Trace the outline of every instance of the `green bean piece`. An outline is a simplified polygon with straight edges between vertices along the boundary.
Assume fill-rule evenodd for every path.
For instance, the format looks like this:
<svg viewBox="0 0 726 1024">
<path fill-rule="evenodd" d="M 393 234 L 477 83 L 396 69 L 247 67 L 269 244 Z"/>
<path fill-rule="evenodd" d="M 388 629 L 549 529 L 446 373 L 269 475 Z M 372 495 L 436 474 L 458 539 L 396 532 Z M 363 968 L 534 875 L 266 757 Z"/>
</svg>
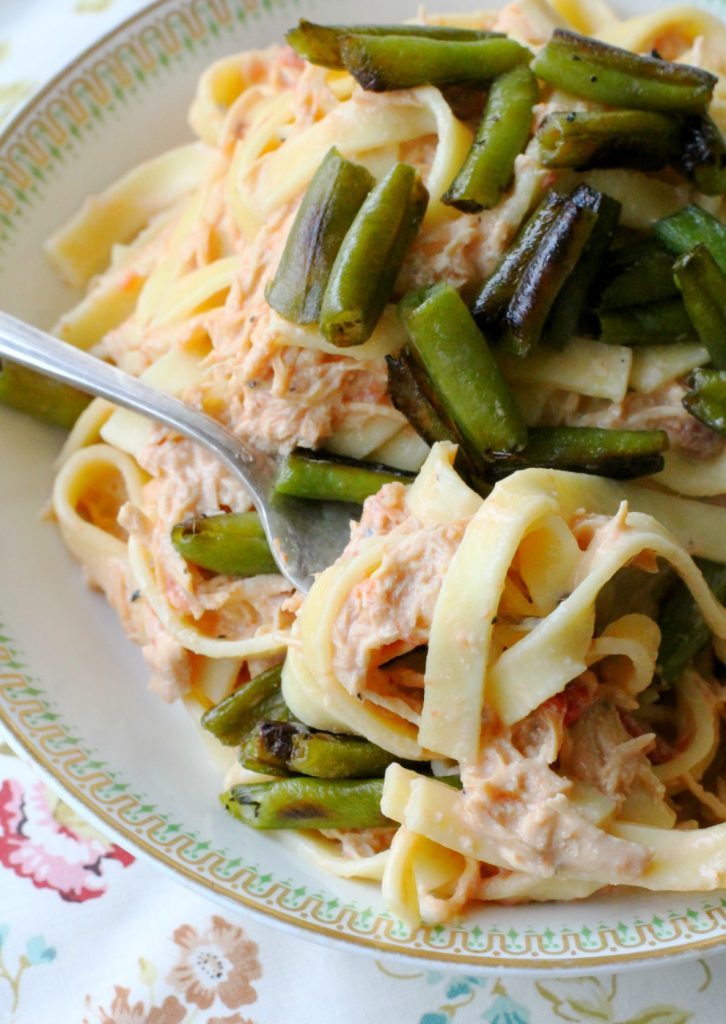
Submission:
<svg viewBox="0 0 726 1024">
<path fill-rule="evenodd" d="M 450 441 L 458 446 L 455 461 L 457 472 L 479 493 L 486 494 L 490 490 L 484 482 L 485 470 L 485 460 L 474 453 L 469 452 L 460 433 L 443 408 L 426 373 L 412 356 L 409 346 L 404 346 L 396 357 L 386 356 L 388 371 L 388 391 L 393 405 L 403 414 L 420 437 L 430 445 L 438 441 Z"/>
<path fill-rule="evenodd" d="M 256 512 L 224 513 L 208 516 L 198 516 L 175 525 L 171 534 L 172 542 L 180 555 L 192 564 L 215 573 L 240 577 L 249 577 L 278 572 L 258 516 Z"/>
<path fill-rule="evenodd" d="M 516 157 L 523 151 L 530 133 L 533 106 L 538 101 L 538 85 L 535 77 L 527 66 L 522 64 L 495 79 L 489 92 L 483 117 L 468 155 L 451 186 L 442 197 L 442 202 L 465 212 L 475 212 L 495 206 L 512 179 Z"/>
<path fill-rule="evenodd" d="M 543 338 L 550 345 L 559 349 L 563 349 L 576 334 L 592 288 L 616 231 L 621 211 L 621 204 L 610 196 L 596 191 L 582 184 L 572 193 L 572 200 L 578 205 L 591 209 L 596 216 L 595 224 L 579 261 L 564 283 L 553 305 L 545 325 Z"/>
<path fill-rule="evenodd" d="M 680 150 L 680 126 L 676 119 L 660 113 L 635 110 L 611 111 L 557 111 L 546 116 L 539 127 L 536 136 L 539 147 L 538 159 L 543 166 L 556 169 L 569 168 L 580 170 L 599 168 L 637 168 L 643 170 L 655 170 L 667 166 L 678 157 Z"/>
<path fill-rule="evenodd" d="M 697 113 L 703 111 L 710 101 L 717 79 L 706 71 L 687 65 L 667 62 L 655 57 L 645 57 L 566 30 L 556 29 L 549 41 L 536 57 L 532 67 L 537 76 L 546 82 L 570 93 L 614 107 L 675 113 Z"/>
<path fill-rule="evenodd" d="M 679 578 L 675 583 L 661 610 L 659 621 L 661 641 L 656 663 L 662 680 L 666 684 L 673 684 L 707 644 L 711 636 L 711 632 L 689 590 Z M 698 558 L 694 559 L 717 600 L 723 604 L 726 600 L 726 565 Z"/>
<path fill-rule="evenodd" d="M 598 311 L 600 327 L 600 340 L 606 343 L 634 346 L 675 343 L 693 339 L 695 331 L 681 299 L 677 298 L 655 302 L 651 302 L 640 305 Z"/>
<path fill-rule="evenodd" d="M 464 82 L 478 84 L 490 80 L 531 59 L 531 52 L 513 40 L 505 37 L 483 39 L 474 41 L 444 40 L 412 36 L 378 36 L 347 34 L 340 38 L 340 51 L 345 68 L 365 90 L 380 92 L 412 88 L 423 84 L 440 85 Z"/>
<path fill-rule="evenodd" d="M 407 252 L 419 228 L 427 206 L 428 194 L 415 168 L 399 162 L 368 195 L 345 237 L 335 260 L 323 298 L 320 320 L 321 331 L 332 344 L 343 347 L 361 344 L 371 335 L 389 298 Z"/>
<path fill-rule="evenodd" d="M 599 308 L 606 310 L 665 300 L 678 296 L 679 292 L 673 276 L 674 255 L 655 240 L 646 240 L 625 246 L 612 252 L 603 273 L 599 299 Z"/>
<path fill-rule="evenodd" d="M 726 143 L 718 127 L 708 114 L 689 116 L 683 119 L 679 166 L 700 192 L 707 195 L 723 195 L 726 191 Z"/>
<path fill-rule="evenodd" d="M 70 386 L 13 363 L 3 361 L 0 365 L 0 403 L 25 413 L 38 420 L 68 429 L 72 427 L 75 421 L 91 400 L 89 396 Z"/>
<path fill-rule="evenodd" d="M 525 444 L 527 436 L 526 426 L 485 339 L 477 327 L 462 299 L 454 288 L 443 281 L 428 288 L 410 293 L 399 303 L 399 313 L 409 335 L 411 356 L 422 366 L 447 416 L 455 425 L 464 440 L 467 450 L 475 456 L 488 452 L 517 450 Z"/>
<path fill-rule="evenodd" d="M 326 732 L 317 732 L 297 723 L 287 722 L 261 721 L 246 742 L 243 753 L 258 765 L 277 770 L 288 771 L 318 778 L 373 778 L 382 776 L 386 768 L 396 757 L 362 737 L 338 735 Z"/>
<path fill-rule="evenodd" d="M 679 255 L 687 253 L 700 244 L 705 245 L 722 271 L 726 274 L 726 226 L 698 205 L 692 204 L 656 222 L 653 227 L 654 234 L 667 248 Z"/>
<path fill-rule="evenodd" d="M 440 441 L 450 441 L 460 444 L 460 438 L 454 425 L 436 409 L 429 396 L 430 389 L 420 369 L 412 358 L 408 346 L 404 346 L 397 356 L 386 356 L 388 371 L 388 393 L 395 408 L 405 416 L 419 435 L 430 445 Z"/>
<path fill-rule="evenodd" d="M 707 369 L 701 368 L 693 372 L 689 380 L 690 389 L 683 398 L 683 405 L 695 418 L 722 436 L 726 437 L 726 371 Z"/>
<path fill-rule="evenodd" d="M 267 302 L 285 319 L 301 324 L 315 323 L 319 320 L 323 296 L 338 251 L 360 207 L 375 183 L 368 169 L 344 159 L 334 146 L 326 156 L 314 176 L 304 196 L 292 226 L 275 276 L 265 291 Z"/>
<path fill-rule="evenodd" d="M 492 479 L 498 480 L 522 468 L 539 467 L 591 474 L 617 479 L 632 479 L 659 472 L 664 466 L 662 452 L 668 448 L 668 434 L 659 430 L 622 430 L 582 427 L 530 427 L 528 442 L 521 451 L 493 459 L 490 469 Z"/>
<path fill-rule="evenodd" d="M 258 675 L 238 688 L 216 705 L 205 712 L 201 720 L 202 726 L 226 745 L 238 745 L 260 719 L 263 709 L 271 717 L 271 702 L 282 701 L 280 688 L 281 666 L 276 666 Z"/>
<path fill-rule="evenodd" d="M 680 257 L 675 263 L 673 272 L 676 283 L 681 292 L 686 311 L 703 346 L 708 349 L 712 361 L 717 369 L 726 370 L 726 274 L 722 271 L 705 245 L 699 245 L 692 251 Z"/>
<path fill-rule="evenodd" d="M 339 45 L 343 37 L 352 34 L 358 36 L 399 36 L 450 41 L 466 41 L 471 42 L 491 38 L 502 37 L 500 33 L 445 26 L 421 25 L 320 25 L 301 18 L 298 26 L 287 33 L 286 41 L 300 56 L 311 63 L 339 70 L 345 69 Z"/>
<path fill-rule="evenodd" d="M 482 330 L 496 331 L 525 269 L 565 202 L 567 197 L 553 191 L 545 198 L 504 255 L 496 269 L 484 283 L 472 302 L 471 309 L 473 317 Z"/>
<path fill-rule="evenodd" d="M 234 786 L 221 795 L 220 799 L 224 808 L 240 821 L 258 829 L 346 829 L 382 827 L 394 824 L 379 810 L 384 779 L 347 780 L 293 777 L 277 781 Z"/>
<path fill-rule="evenodd" d="M 298 449 L 286 457 L 282 463 L 275 484 L 276 492 L 294 497 L 318 500 L 340 501 L 361 504 L 370 496 L 378 492 L 384 484 L 394 482 L 411 483 L 416 474 L 375 463 L 359 461 L 322 452 Z"/>
<path fill-rule="evenodd" d="M 598 215 L 591 209 L 568 199 L 545 235 L 522 275 L 506 311 L 502 347 L 516 356 L 525 356 L 531 352 L 541 337 L 548 317 L 565 283 L 581 258 L 593 232 Z"/>
</svg>

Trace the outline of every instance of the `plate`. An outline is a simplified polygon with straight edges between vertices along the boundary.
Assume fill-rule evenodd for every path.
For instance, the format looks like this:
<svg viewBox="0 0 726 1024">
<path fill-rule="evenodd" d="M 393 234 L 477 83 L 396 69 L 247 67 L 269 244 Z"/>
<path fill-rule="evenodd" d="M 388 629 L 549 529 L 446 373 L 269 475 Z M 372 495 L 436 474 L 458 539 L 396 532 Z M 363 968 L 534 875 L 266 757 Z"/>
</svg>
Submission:
<svg viewBox="0 0 726 1024">
<path fill-rule="evenodd" d="M 482 908 L 461 924 L 411 931 L 386 913 L 377 886 L 332 878 L 290 851 L 279 838 L 245 829 L 228 817 L 217 803 L 220 778 L 183 706 L 166 706 L 146 689 L 147 671 L 138 651 L 124 638 L 115 617 L 101 597 L 87 590 L 55 527 L 39 516 L 49 496 L 53 462 L 62 442 L 62 433 L 0 408 L 0 565 L 0 716 L 13 747 L 31 758 L 65 799 L 126 848 L 231 910 L 247 910 L 307 937 L 345 947 L 472 971 L 611 970 L 677 955 L 697 955 L 726 943 L 726 894 L 647 894 L 623 891 L 577 903 Z M 76 297 L 60 285 L 42 258 L 41 242 L 81 204 L 83 198 L 143 159 L 188 138 L 186 114 L 198 75 L 211 61 L 227 53 L 276 41 L 302 13 L 316 20 L 354 21 L 359 7 L 353 0 L 308 0 L 304 8 L 284 0 L 161 0 L 114 30 L 69 66 L 26 106 L 0 139 L 0 307 L 45 327 Z M 416 5 L 402 0 L 370 0 L 367 21 L 410 17 Z M 433 5 L 442 10 L 465 7 L 460 0 Z M 657 5 L 638 1 L 638 13 Z"/>
</svg>

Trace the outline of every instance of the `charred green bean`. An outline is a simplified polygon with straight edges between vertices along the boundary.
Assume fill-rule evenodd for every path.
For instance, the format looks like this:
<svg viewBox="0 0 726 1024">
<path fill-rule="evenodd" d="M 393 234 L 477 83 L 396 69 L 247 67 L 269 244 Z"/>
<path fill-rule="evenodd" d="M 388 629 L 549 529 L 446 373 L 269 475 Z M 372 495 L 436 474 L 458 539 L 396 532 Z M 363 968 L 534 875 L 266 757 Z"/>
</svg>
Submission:
<svg viewBox="0 0 726 1024">
<path fill-rule="evenodd" d="M 448 41 L 466 41 L 471 42 L 489 38 L 502 37 L 500 33 L 445 26 L 396 24 L 386 25 L 321 25 L 301 18 L 298 26 L 287 32 L 286 41 L 301 57 L 312 63 L 335 69 L 344 69 L 340 47 L 341 39 L 347 35 L 364 36 L 394 36 L 415 37 Z"/>
<path fill-rule="evenodd" d="M 659 472 L 663 467 L 662 452 L 669 446 L 666 433 L 658 430 L 617 430 L 582 427 L 540 427 L 530 429 L 527 443 L 521 451 L 492 459 L 491 470 L 492 479 L 499 479 L 519 469 L 533 466 L 599 475 L 616 479 L 631 479 Z"/>
<path fill-rule="evenodd" d="M 701 342 L 708 350 L 716 369 L 726 370 L 726 274 L 722 271 L 705 245 L 699 245 L 695 249 L 679 258 L 674 265 L 674 277 L 682 296 L 686 311 Z"/>
<path fill-rule="evenodd" d="M 277 666 L 258 675 L 234 691 L 227 697 L 204 713 L 200 722 L 204 728 L 226 745 L 238 745 L 265 714 L 271 719 L 273 709 L 284 714 L 285 706 L 282 700 L 280 687 L 281 677 L 281 667 Z"/>
<path fill-rule="evenodd" d="M 413 357 L 423 368 L 448 417 L 460 432 L 468 450 L 476 457 L 491 451 L 512 451 L 523 447 L 527 436 L 526 427 L 518 408 L 502 376 L 485 339 L 477 327 L 462 299 L 450 285 L 440 282 L 432 287 L 408 294 L 399 305 L 399 312 L 410 338 L 410 350 Z"/>
<path fill-rule="evenodd" d="M 90 401 L 90 397 L 70 386 L 39 374 L 13 363 L 3 362 L 0 366 L 0 403 L 4 404 L 44 422 L 69 429 Z"/>
<path fill-rule="evenodd" d="M 550 84 L 573 94 L 614 107 L 656 111 L 697 113 L 703 111 L 710 101 L 717 79 L 706 71 L 689 65 L 666 62 L 656 57 L 645 57 L 567 30 L 556 29 L 549 41 L 536 57 L 532 67 L 537 76 Z"/>
<path fill-rule="evenodd" d="M 595 168 L 638 168 L 644 170 L 660 169 L 672 163 L 680 154 L 680 125 L 676 119 L 660 113 L 636 110 L 618 110 L 614 111 L 557 111 L 546 116 L 538 129 L 536 136 L 539 147 L 538 159 L 545 167 L 584 170 Z"/>
<path fill-rule="evenodd" d="M 259 829 L 348 829 L 381 827 L 394 824 L 379 810 L 384 779 L 350 780 L 294 777 L 271 782 L 234 786 L 221 795 L 220 799 L 225 809 L 240 821 Z"/>
<path fill-rule="evenodd" d="M 442 202 L 466 212 L 476 212 L 496 206 L 512 178 L 516 158 L 523 150 L 529 137 L 533 106 L 538 98 L 537 80 L 528 67 L 523 63 L 495 79 L 489 92 L 483 117 L 466 160 L 449 189 L 442 197 Z"/>
<path fill-rule="evenodd" d="M 612 252 L 603 273 L 599 299 L 599 308 L 607 310 L 670 299 L 679 294 L 673 275 L 674 255 L 655 240 L 647 240 L 625 246 Z"/>
<path fill-rule="evenodd" d="M 504 317 L 505 326 L 502 344 L 505 349 L 518 356 L 526 356 L 538 342 L 542 334 L 548 317 L 566 281 L 577 265 L 591 237 L 597 218 L 595 211 L 569 199 L 563 205 L 562 209 L 549 228 L 520 278 Z"/>
<path fill-rule="evenodd" d="M 341 501 L 362 504 L 366 498 L 378 492 L 384 484 L 392 482 L 410 483 L 414 478 L 414 474 L 375 463 L 368 463 L 320 452 L 298 450 L 284 458 L 275 485 L 275 490 L 280 493 L 295 497 L 319 500 Z"/>
<path fill-rule="evenodd" d="M 316 732 L 296 723 L 261 721 L 246 742 L 242 754 L 265 769 L 283 770 L 318 778 L 373 778 L 382 776 L 386 768 L 396 757 L 362 737 L 338 735 L 326 732 Z"/>
<path fill-rule="evenodd" d="M 614 309 L 600 310 L 598 316 L 600 327 L 600 340 L 609 343 L 632 346 L 674 343 L 693 339 L 695 331 L 681 299 L 676 298 Z"/>
<path fill-rule="evenodd" d="M 583 185 L 574 190 L 571 198 L 576 204 L 590 209 L 596 216 L 595 224 L 579 261 L 566 280 L 555 300 L 544 328 L 544 340 L 553 347 L 564 348 L 577 331 L 594 283 L 617 228 L 622 205 L 611 197 Z"/>
<path fill-rule="evenodd" d="M 423 84 L 439 85 L 463 82 L 478 84 L 493 79 L 519 64 L 528 63 L 532 53 L 512 39 L 494 37 L 474 41 L 446 40 L 400 35 L 380 36 L 347 34 L 340 38 L 340 52 L 344 66 L 365 90 L 386 91 L 412 88 Z"/>
<path fill-rule="evenodd" d="M 704 369 L 700 369 L 693 372 L 689 381 L 690 389 L 683 398 L 683 405 L 694 417 L 719 434 L 726 437 L 726 371 Z"/>
<path fill-rule="evenodd" d="M 700 192 L 709 195 L 722 195 L 726 190 L 726 143 L 718 127 L 708 114 L 687 116 L 683 121 L 680 148 L 679 166 Z"/>
<path fill-rule="evenodd" d="M 545 198 L 504 255 L 496 269 L 484 283 L 472 302 L 471 310 L 475 320 L 482 330 L 497 330 L 525 269 L 565 202 L 567 197 L 553 191 Z"/>
<path fill-rule="evenodd" d="M 173 527 L 171 535 L 174 546 L 181 556 L 193 564 L 213 572 L 226 575 L 244 577 L 273 573 L 278 570 L 269 548 L 263 529 L 256 512 L 224 513 L 208 516 L 198 516 L 180 523 Z"/>
<path fill-rule="evenodd" d="M 321 331 L 330 342 L 338 346 L 360 345 L 370 336 L 388 300 L 406 254 L 418 230 L 427 206 L 428 194 L 419 176 L 413 167 L 399 162 L 369 194 L 357 214 L 337 254 L 323 298 L 320 319 Z"/>
<path fill-rule="evenodd" d="M 326 156 L 314 176 L 303 198 L 287 239 L 275 277 L 266 289 L 266 301 L 282 316 L 296 323 L 305 324 L 317 322 L 320 316 L 323 295 L 338 251 L 360 207 L 375 183 L 367 168 L 345 160 L 333 146 Z"/>
<path fill-rule="evenodd" d="M 696 204 L 692 204 L 656 222 L 653 228 L 654 234 L 667 248 L 679 255 L 687 253 L 700 244 L 705 245 L 722 271 L 726 274 L 726 226 L 715 217 Z"/>
</svg>

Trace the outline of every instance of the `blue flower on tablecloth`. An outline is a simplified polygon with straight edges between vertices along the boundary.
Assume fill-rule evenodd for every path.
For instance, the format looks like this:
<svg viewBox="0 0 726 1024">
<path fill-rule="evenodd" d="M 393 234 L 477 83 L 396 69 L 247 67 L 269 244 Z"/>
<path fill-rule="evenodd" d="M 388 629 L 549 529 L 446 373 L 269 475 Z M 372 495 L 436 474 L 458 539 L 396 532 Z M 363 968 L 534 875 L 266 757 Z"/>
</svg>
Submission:
<svg viewBox="0 0 726 1024">
<path fill-rule="evenodd" d="M 419 1024 L 449 1024 L 450 1018 L 448 1014 L 435 1012 L 436 1013 L 425 1013 L 420 1019 Z"/>
<path fill-rule="evenodd" d="M 486 984 L 487 979 L 467 976 L 452 979 L 446 989 L 446 998 L 453 999 L 463 995 L 467 995 L 475 988 Z"/>
<path fill-rule="evenodd" d="M 490 1024 L 530 1024 L 530 1014 L 528 1009 L 522 1005 L 515 1002 L 506 995 L 498 995 L 487 1011 L 482 1015 L 482 1019 Z"/>
<path fill-rule="evenodd" d="M 0 947 L 1 949 L 9 932 L 9 926 L 5 922 L 0 925 Z"/>
<path fill-rule="evenodd" d="M 41 935 L 37 935 L 30 938 L 26 945 L 26 956 L 31 965 L 35 965 L 52 962 L 56 956 L 56 948 L 47 945 L 44 939 Z"/>
</svg>

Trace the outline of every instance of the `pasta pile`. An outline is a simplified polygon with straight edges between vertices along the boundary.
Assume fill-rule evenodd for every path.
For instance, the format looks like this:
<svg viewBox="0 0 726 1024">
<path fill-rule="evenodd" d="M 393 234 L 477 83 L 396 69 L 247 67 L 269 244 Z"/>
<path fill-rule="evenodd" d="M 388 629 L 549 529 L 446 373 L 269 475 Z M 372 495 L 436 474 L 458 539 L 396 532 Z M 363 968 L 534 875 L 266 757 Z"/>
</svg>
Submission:
<svg viewBox="0 0 726 1024">
<path fill-rule="evenodd" d="M 332 145 L 380 179 L 399 160 L 415 166 L 431 195 L 423 223 L 398 276 L 396 294 L 442 280 L 464 291 L 490 274 L 528 215 L 551 188 L 588 184 L 622 203 L 621 227 L 642 231 L 697 198 L 692 185 L 672 174 L 623 170 L 551 171 L 537 163 L 534 141 L 516 158 L 513 182 L 496 207 L 472 217 L 440 202 L 473 144 L 472 124 L 443 91 L 431 85 L 385 93 L 363 92 L 348 73 L 305 63 L 286 47 L 227 56 L 202 75 L 189 115 L 197 140 L 136 167 L 93 199 L 47 242 L 47 253 L 64 280 L 86 294 L 55 326 L 56 335 L 185 400 L 271 452 L 310 448 L 419 473 L 412 485 L 389 484 L 368 501 L 346 551 L 302 599 L 281 575 L 212 575 L 180 556 L 171 529 L 190 518 L 251 511 L 250 497 L 207 452 L 136 415 L 95 399 L 78 418 L 60 457 L 52 504 L 64 541 L 145 654 L 155 690 L 166 700 L 182 697 L 195 718 L 283 659 L 282 692 L 292 715 L 311 728 L 364 737 L 395 756 L 383 783 L 384 828 L 301 832 L 292 839 L 338 875 L 379 879 L 390 910 L 409 924 L 445 922 L 474 900 L 572 899 L 619 882 L 655 889 L 707 889 L 726 884 L 726 786 L 720 778 L 722 690 L 715 658 L 726 650 L 726 611 L 713 596 L 692 556 L 722 561 L 726 509 L 713 499 L 726 494 L 726 447 L 683 411 L 683 379 L 709 357 L 697 341 L 634 348 L 585 338 L 562 350 L 542 346 L 525 361 L 501 351 L 497 363 L 528 425 L 663 427 L 671 438 L 664 469 L 648 486 L 544 469 L 525 469 L 498 483 L 487 499 L 472 491 L 454 469 L 455 448 L 444 441 L 430 448 L 389 400 L 385 357 L 398 353 L 407 335 L 391 303 L 366 343 L 343 350 L 327 342 L 316 326 L 289 323 L 264 299 L 306 188 Z M 516 0 L 501 11 L 424 18 L 427 24 L 496 29 L 536 50 L 561 26 L 640 53 L 650 51 L 724 75 L 726 27 L 692 6 L 621 20 L 602 2 Z M 677 574 L 686 584 L 715 638 L 705 657 L 680 678 L 665 706 L 654 689 L 660 634 L 648 588 Z M 235 763 L 235 752 L 207 740 L 230 785 L 270 780 Z M 726 76 L 716 86 L 709 114 L 726 132 Z M 534 108 L 537 116 L 582 102 L 553 90 Z M 629 606 L 623 574 L 633 574 L 641 605 Z M 721 217 L 721 196 L 698 196 L 704 210 Z M 404 662 L 411 650 L 426 647 L 424 670 Z"/>
</svg>

